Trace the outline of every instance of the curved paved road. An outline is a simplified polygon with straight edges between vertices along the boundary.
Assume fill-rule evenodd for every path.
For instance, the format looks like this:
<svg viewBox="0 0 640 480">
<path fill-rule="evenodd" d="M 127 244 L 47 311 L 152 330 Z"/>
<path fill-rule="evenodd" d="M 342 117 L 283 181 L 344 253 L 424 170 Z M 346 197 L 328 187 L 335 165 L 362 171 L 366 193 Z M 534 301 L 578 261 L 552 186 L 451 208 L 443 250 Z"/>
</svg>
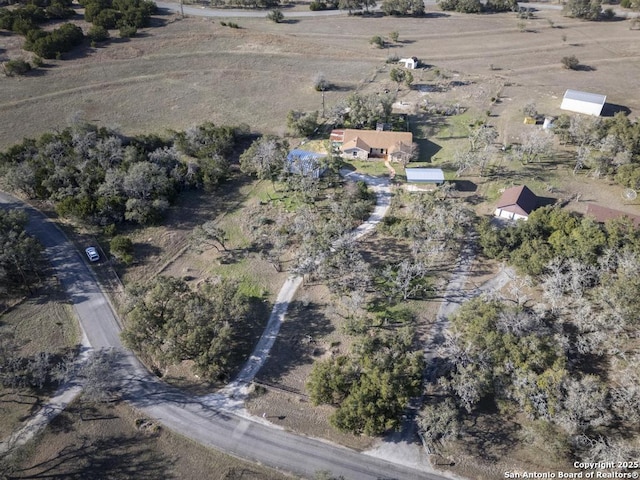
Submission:
<svg viewBox="0 0 640 480">
<path fill-rule="evenodd" d="M 6 194 L 0 194 L 0 202 L 4 208 L 17 208 L 25 210 L 30 216 L 28 231 L 42 242 L 63 286 L 68 292 L 83 331 L 94 349 L 111 348 L 119 354 L 116 370 L 121 376 L 123 398 L 150 416 L 157 419 L 169 428 L 198 442 L 235 456 L 264 464 L 283 471 L 311 478 L 317 470 L 329 470 L 335 475 L 341 475 L 348 479 L 371 480 L 383 478 L 444 480 L 444 477 L 412 469 L 361 454 L 355 451 L 319 440 L 300 436 L 214 408 L 202 400 L 188 395 L 161 382 L 141 365 L 133 353 L 123 347 L 119 337 L 120 328 L 116 316 L 84 260 L 58 228 L 41 213 Z"/>
</svg>

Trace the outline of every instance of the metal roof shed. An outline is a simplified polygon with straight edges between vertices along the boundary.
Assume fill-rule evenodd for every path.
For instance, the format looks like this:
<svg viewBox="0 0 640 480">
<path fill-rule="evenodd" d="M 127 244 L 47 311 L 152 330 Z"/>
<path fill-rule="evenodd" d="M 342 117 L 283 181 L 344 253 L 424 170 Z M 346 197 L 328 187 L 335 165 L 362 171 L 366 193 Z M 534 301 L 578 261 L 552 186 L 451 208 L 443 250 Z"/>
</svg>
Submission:
<svg viewBox="0 0 640 480">
<path fill-rule="evenodd" d="M 287 168 L 290 173 L 318 178 L 323 174 L 327 167 L 322 159 L 327 156 L 324 154 L 297 149 L 292 149 L 287 156 Z"/>
<path fill-rule="evenodd" d="M 565 93 L 560 109 L 595 116 L 600 116 L 606 100 L 606 96 L 598 94 L 591 93 L 568 89 Z"/>
<path fill-rule="evenodd" d="M 405 170 L 406 172 L 407 182 L 412 183 L 422 183 L 435 184 L 439 185 L 444 183 L 445 178 L 442 169 L 434 168 L 406 168 Z"/>
</svg>

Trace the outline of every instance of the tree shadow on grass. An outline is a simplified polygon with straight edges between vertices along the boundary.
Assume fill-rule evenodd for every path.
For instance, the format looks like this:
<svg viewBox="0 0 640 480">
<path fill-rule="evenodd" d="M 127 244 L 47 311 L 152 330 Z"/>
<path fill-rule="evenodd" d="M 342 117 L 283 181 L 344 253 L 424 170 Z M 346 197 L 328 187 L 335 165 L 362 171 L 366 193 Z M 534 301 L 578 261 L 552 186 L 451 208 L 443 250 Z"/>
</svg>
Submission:
<svg viewBox="0 0 640 480">
<path fill-rule="evenodd" d="M 141 435 L 135 436 L 126 436 L 122 435 L 104 439 L 90 439 L 86 437 L 82 437 L 71 444 L 65 446 L 49 458 L 31 466 L 16 470 L 13 478 L 24 479 L 44 479 L 63 480 L 85 479 L 102 480 L 124 479 L 151 480 L 176 478 L 172 472 L 175 461 L 155 451 L 149 438 Z"/>
<path fill-rule="evenodd" d="M 488 461 L 495 462 L 507 457 L 512 449 L 518 442 L 518 435 L 519 425 L 502 416 L 495 410 L 495 406 L 491 405 L 484 408 L 487 413 L 477 413 L 471 414 L 470 424 L 465 427 L 465 443 L 470 454 L 481 458 Z"/>
<path fill-rule="evenodd" d="M 308 304 L 298 301 L 294 301 L 289 306 L 286 318 L 281 327 L 276 341 L 272 349 L 267 362 L 258 375 L 259 379 L 272 383 L 277 383 L 291 370 L 300 365 L 313 363 L 316 357 L 324 353 L 324 349 L 320 346 L 318 340 L 332 332 L 334 328 L 329 320 L 325 315 L 320 306 L 312 303 Z"/>
</svg>

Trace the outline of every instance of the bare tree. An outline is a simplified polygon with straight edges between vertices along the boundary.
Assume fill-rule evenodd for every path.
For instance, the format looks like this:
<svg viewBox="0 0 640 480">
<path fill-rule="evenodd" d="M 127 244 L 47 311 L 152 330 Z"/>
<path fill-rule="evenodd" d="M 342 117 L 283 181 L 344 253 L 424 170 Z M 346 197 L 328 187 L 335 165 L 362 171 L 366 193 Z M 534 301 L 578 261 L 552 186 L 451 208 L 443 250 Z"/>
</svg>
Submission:
<svg viewBox="0 0 640 480">
<path fill-rule="evenodd" d="M 494 142 L 498 135 L 495 129 L 485 124 L 481 124 L 472 129 L 470 133 L 468 138 L 470 143 L 470 148 L 472 152 L 482 149 L 486 149 Z"/>
<path fill-rule="evenodd" d="M 461 427 L 458 410 L 451 399 L 447 398 L 445 401 L 425 406 L 420 413 L 418 420 L 418 424 L 423 445 L 428 453 L 434 453 L 438 451 L 440 444 L 448 440 L 457 438 L 460 433 Z"/>
<path fill-rule="evenodd" d="M 208 221 L 203 224 L 195 227 L 191 235 L 190 240 L 191 245 L 198 251 L 202 251 L 207 248 L 215 248 L 218 252 L 227 250 L 225 244 L 227 237 L 225 231 L 221 228 L 217 226 L 215 221 Z"/>
<path fill-rule="evenodd" d="M 116 351 L 111 349 L 103 349 L 95 351 L 81 369 L 80 374 L 84 381 L 83 397 L 89 401 L 102 402 L 112 401 L 120 390 L 118 380 L 118 372 L 117 367 L 120 354 Z"/>
<path fill-rule="evenodd" d="M 585 375 L 581 380 L 568 379 L 565 385 L 565 394 L 561 408 L 556 416 L 556 421 L 572 434 L 581 433 L 591 428 L 608 424 L 612 418 L 608 403 L 607 390 L 602 382 L 594 375 Z"/>
<path fill-rule="evenodd" d="M 553 137 L 544 131 L 536 129 L 527 133 L 524 137 L 522 143 L 514 147 L 511 153 L 511 158 L 525 164 L 534 161 L 551 154 L 553 149 Z"/>
</svg>

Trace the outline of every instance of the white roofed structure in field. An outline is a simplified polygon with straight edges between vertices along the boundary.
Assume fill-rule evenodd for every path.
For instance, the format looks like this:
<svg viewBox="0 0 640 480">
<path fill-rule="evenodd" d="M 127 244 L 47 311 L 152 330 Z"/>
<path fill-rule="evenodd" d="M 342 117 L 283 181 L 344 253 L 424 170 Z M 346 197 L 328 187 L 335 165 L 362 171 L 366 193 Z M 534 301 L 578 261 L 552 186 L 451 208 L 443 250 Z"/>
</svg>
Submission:
<svg viewBox="0 0 640 480">
<path fill-rule="evenodd" d="M 441 185 L 445 180 L 443 171 L 438 168 L 406 168 L 405 170 L 408 183 L 425 183 L 432 184 Z"/>
<path fill-rule="evenodd" d="M 591 93 L 568 89 L 565 93 L 560 109 L 595 116 L 600 116 L 606 100 L 606 96 L 598 94 Z"/>
</svg>

